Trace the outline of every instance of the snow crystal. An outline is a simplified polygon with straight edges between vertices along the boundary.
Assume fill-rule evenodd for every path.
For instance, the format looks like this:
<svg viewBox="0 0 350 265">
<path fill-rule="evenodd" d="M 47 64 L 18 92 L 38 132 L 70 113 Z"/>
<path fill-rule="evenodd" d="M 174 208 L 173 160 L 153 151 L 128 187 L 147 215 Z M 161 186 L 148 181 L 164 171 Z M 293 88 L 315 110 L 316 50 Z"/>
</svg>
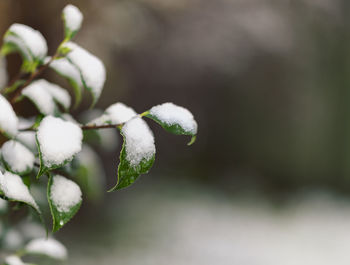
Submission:
<svg viewBox="0 0 350 265">
<path fill-rule="evenodd" d="M 54 100 L 60 104 L 66 109 L 70 108 L 71 99 L 69 94 L 66 90 L 59 86 L 55 84 L 49 82 L 43 79 L 41 79 L 33 82 L 27 87 L 22 91 L 22 94 L 30 99 L 38 108 L 43 114 L 48 115 L 55 113 L 55 104 Z"/>
<path fill-rule="evenodd" d="M 50 116 L 46 116 L 42 121 L 39 127 L 38 126 L 37 136 L 45 166 L 50 167 L 54 165 L 58 165 L 62 164 L 67 160 L 71 160 L 75 154 L 81 151 L 82 145 L 82 140 L 83 136 L 81 128 L 77 125 L 71 122 Z"/>
<path fill-rule="evenodd" d="M 16 140 L 20 142 L 25 146 L 31 151 L 35 153 L 37 153 L 37 147 L 36 143 L 35 132 L 31 131 L 22 131 L 24 132 L 19 132 L 16 137 Z"/>
<path fill-rule="evenodd" d="M 25 146 L 18 142 L 13 140 L 12 140 L 5 142 L 2 147 L 2 157 L 6 164 L 9 166 L 10 170 L 16 173 L 20 174 L 24 172 L 26 172 L 32 169 L 34 165 L 35 157 L 32 152 L 28 150 Z"/>
<path fill-rule="evenodd" d="M 109 123 L 110 124 L 120 124 L 124 123 L 137 115 L 137 113 L 131 108 L 122 103 L 118 102 L 108 107 L 104 113 L 99 117 L 88 123 L 90 124 L 101 125 Z"/>
<path fill-rule="evenodd" d="M 136 117 L 126 123 L 122 128 L 122 133 L 125 138 L 125 142 L 126 158 L 132 166 L 137 166 L 143 159 L 150 160 L 155 153 L 154 137 L 152 132 L 145 121 L 138 117 Z"/>
<path fill-rule="evenodd" d="M 82 13 L 80 11 L 76 6 L 69 4 L 63 9 L 63 15 L 66 27 L 73 32 L 74 32 L 80 29 L 82 23 L 83 17 Z"/>
<path fill-rule="evenodd" d="M 71 98 L 69 94 L 66 90 L 59 86 L 55 84 L 49 82 L 43 79 L 36 81 L 38 82 L 40 81 L 45 88 L 51 94 L 54 99 L 66 109 L 69 109 L 71 102 Z"/>
<path fill-rule="evenodd" d="M 28 188 L 23 182 L 20 176 L 13 174 L 9 172 L 5 172 L 3 175 L 0 171 L 0 189 L 4 194 L 7 198 L 17 201 L 21 201 L 26 203 L 30 205 L 36 209 L 38 211 L 40 211 L 39 208 L 34 199 L 30 193 Z"/>
<path fill-rule="evenodd" d="M 7 257 L 6 256 L 5 263 L 8 265 L 26 265 L 18 256 L 12 255 Z"/>
<path fill-rule="evenodd" d="M 56 72 L 70 80 L 74 81 L 79 87 L 82 87 L 83 85 L 81 78 L 81 76 L 79 70 L 65 58 L 60 58 L 62 59 L 57 59 L 52 62 L 51 61 L 50 67 L 56 71 Z"/>
<path fill-rule="evenodd" d="M 78 45 L 72 42 L 67 42 L 64 46 L 72 50 L 67 54 L 67 58 L 80 70 L 80 73 L 86 85 L 91 91 L 95 98 L 98 98 L 101 94 L 106 77 L 106 72 L 105 67 L 100 59 Z"/>
<path fill-rule="evenodd" d="M 45 39 L 42 34 L 38 31 L 26 25 L 16 23 L 10 26 L 9 31 L 16 36 L 10 35 L 6 35 L 4 39 L 5 42 L 9 41 L 11 43 L 13 39 L 17 39 L 16 44 L 20 44 L 20 47 L 24 48 L 23 51 L 30 50 L 26 53 L 32 54 L 36 58 L 42 59 L 46 56 L 47 52 L 47 44 Z M 29 55 L 28 59 L 32 58 Z"/>
<path fill-rule="evenodd" d="M 158 105 L 151 108 L 150 113 L 152 115 L 156 117 L 162 122 L 170 126 L 173 125 L 177 124 L 187 132 L 189 132 L 192 134 L 196 134 L 197 132 L 197 124 L 193 117 L 192 113 L 185 108 L 178 106 L 172 103 L 163 103 L 165 104 Z"/>
<path fill-rule="evenodd" d="M 18 119 L 10 103 L 1 95 L 0 96 L 0 131 L 4 131 L 11 136 L 17 135 L 16 134 L 18 130 Z"/>
<path fill-rule="evenodd" d="M 31 241 L 26 245 L 25 250 L 30 253 L 33 254 L 45 255 L 56 259 L 62 260 L 67 258 L 67 250 L 64 245 L 63 245 L 58 241 L 52 238 L 38 238 L 40 239 L 35 239 Z"/>
<path fill-rule="evenodd" d="M 22 91 L 22 94 L 27 97 L 36 105 L 40 112 L 46 115 L 54 114 L 55 110 L 55 104 L 52 96 L 49 91 L 45 89 L 45 88 L 40 81 L 40 80 L 33 82 Z"/>
<path fill-rule="evenodd" d="M 69 212 L 72 207 L 80 203 L 82 199 L 82 193 L 80 187 L 74 182 L 64 177 L 59 175 L 54 175 L 52 185 L 50 189 L 50 198 L 55 206 L 59 212 Z"/>
<path fill-rule="evenodd" d="M 106 109 L 106 114 L 110 117 L 112 125 L 113 124 L 120 124 L 126 122 L 138 114 L 131 108 L 122 103 L 119 102 L 112 105 Z"/>
<path fill-rule="evenodd" d="M 99 145 L 105 150 L 109 152 L 115 150 L 119 143 L 119 136 L 117 132 L 114 128 L 109 128 L 107 129 L 99 130 L 95 130 L 95 132 L 99 137 L 98 142 L 99 140 Z M 103 111 L 99 109 L 90 109 L 82 114 L 81 116 L 81 120 L 84 124 L 93 125 L 99 125 L 106 124 L 106 120 L 108 119 L 106 114 L 103 114 Z M 106 119 L 103 121 L 99 122 L 101 116 L 106 116 Z"/>
</svg>

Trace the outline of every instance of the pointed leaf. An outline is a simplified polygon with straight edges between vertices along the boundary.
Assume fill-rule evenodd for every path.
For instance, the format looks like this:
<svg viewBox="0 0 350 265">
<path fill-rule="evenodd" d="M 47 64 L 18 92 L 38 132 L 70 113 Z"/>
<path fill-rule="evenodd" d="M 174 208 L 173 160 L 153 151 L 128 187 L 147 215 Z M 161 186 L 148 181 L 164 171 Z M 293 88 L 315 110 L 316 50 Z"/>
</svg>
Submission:
<svg viewBox="0 0 350 265">
<path fill-rule="evenodd" d="M 12 255 L 5 258 L 5 265 L 31 265 L 27 263 L 25 263 L 20 259 L 21 258 L 15 255 Z"/>
<path fill-rule="evenodd" d="M 37 139 L 40 161 L 40 169 L 38 174 L 38 178 L 48 170 L 60 167 L 72 160 L 77 153 L 81 151 L 83 134 L 81 128 L 77 125 L 71 122 L 62 120 L 61 118 L 56 118 L 51 116 L 47 116 L 42 121 L 37 132 Z"/>
<path fill-rule="evenodd" d="M 121 124 L 126 122 L 137 115 L 137 113 L 131 108 L 122 103 L 118 102 L 114 104 L 113 104 L 107 108 L 103 114 L 99 117 L 95 119 L 88 123 L 89 124 L 94 125 L 115 124 Z"/>
<path fill-rule="evenodd" d="M 142 174 L 147 173 L 154 163 L 156 150 L 155 149 L 153 133 L 152 132 L 145 121 L 138 117 L 136 117 L 125 123 L 121 130 L 122 135 L 124 140 L 120 156 L 120 162 L 118 168 L 118 180 L 117 185 L 110 190 L 111 191 L 124 188 L 132 184 Z"/>
<path fill-rule="evenodd" d="M 81 85 L 85 87 L 92 95 L 93 99 L 93 106 L 99 98 L 103 88 L 105 82 L 106 76 L 106 72 L 105 67 L 101 60 L 89 52 L 78 45 L 72 42 L 67 42 L 61 47 L 67 47 L 72 51 L 67 54 L 65 58 L 61 58 L 54 61 L 50 66 L 52 68 L 70 80 L 81 87 Z"/>
<path fill-rule="evenodd" d="M 49 179 L 48 188 L 48 199 L 53 220 L 53 232 L 57 231 L 63 226 L 76 214 L 80 207 L 82 202 L 82 194 L 79 186 L 74 182 L 64 177 L 59 175 L 55 175 Z"/>
<path fill-rule="evenodd" d="M 25 247 L 24 250 L 25 254 L 30 254 L 41 255 L 49 257 L 53 259 L 62 260 L 68 259 L 67 258 L 67 250 L 65 246 L 63 244 L 56 240 L 52 238 L 37 238 L 39 239 L 34 239 L 29 242 Z"/>
<path fill-rule="evenodd" d="M 25 203 L 32 207 L 40 214 L 41 214 L 41 212 L 39 208 L 34 199 L 30 193 L 28 188 L 23 182 L 20 176 L 14 174 L 9 172 L 5 172 L 3 175 L 0 171 L 0 194 L 6 199 L 12 201 L 16 201 Z"/>
<path fill-rule="evenodd" d="M 16 135 L 18 130 L 18 119 L 10 103 L 1 95 L 0 96 L 0 132 L 4 133 L 7 135 L 12 137 Z"/>
<path fill-rule="evenodd" d="M 23 175 L 31 172 L 34 166 L 35 157 L 33 153 L 20 143 L 13 140 L 11 140 L 4 143 L 2 147 L 2 159 L 8 171 L 16 174 Z"/>
<path fill-rule="evenodd" d="M 71 100 L 68 92 L 59 86 L 55 84 L 49 82 L 43 79 L 41 79 L 33 82 L 27 87 L 22 91 L 22 95 L 30 99 L 36 106 L 40 112 L 45 115 L 53 115 L 57 111 L 56 102 L 62 106 L 65 110 L 69 109 Z"/>
<path fill-rule="evenodd" d="M 4 55 L 14 52 L 20 52 L 23 58 L 23 62 L 22 69 L 28 72 L 33 72 L 36 68 L 36 67 L 42 63 L 47 53 L 47 44 L 45 39 L 42 34 L 38 31 L 26 25 L 16 23 L 10 26 L 4 37 L 4 43 L 1 52 Z"/>
<path fill-rule="evenodd" d="M 148 112 L 146 112 L 145 116 L 155 121 L 163 127 L 167 131 L 177 135 L 188 135 L 192 136 L 191 142 L 188 144 L 192 144 L 195 140 L 195 137 L 197 133 L 198 126 L 196 121 L 195 121 L 191 112 L 184 108 L 176 105 L 172 103 L 165 103 L 160 105 L 152 107 Z"/>
<path fill-rule="evenodd" d="M 71 86 L 72 86 L 75 96 L 75 106 L 76 108 L 79 104 L 81 100 L 82 89 L 84 85 L 83 85 L 80 73 L 76 66 L 71 63 L 67 58 L 60 58 L 55 60 L 51 63 L 49 67 L 56 71 L 57 73 L 67 79 Z"/>
<path fill-rule="evenodd" d="M 69 40 L 73 38 L 80 28 L 83 20 L 83 16 L 79 9 L 75 6 L 70 4 L 64 7 L 62 14 L 62 17 L 64 21 L 65 29 L 65 39 Z"/>
</svg>

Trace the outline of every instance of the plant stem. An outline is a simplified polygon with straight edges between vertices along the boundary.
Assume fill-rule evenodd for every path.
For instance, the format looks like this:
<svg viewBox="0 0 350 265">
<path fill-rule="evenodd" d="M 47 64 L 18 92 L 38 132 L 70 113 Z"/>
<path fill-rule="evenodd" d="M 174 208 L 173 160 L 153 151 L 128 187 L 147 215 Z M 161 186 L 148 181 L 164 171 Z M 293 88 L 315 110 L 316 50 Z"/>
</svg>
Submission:
<svg viewBox="0 0 350 265">
<path fill-rule="evenodd" d="M 15 94 L 10 101 L 12 105 L 13 104 L 14 104 L 18 98 L 19 98 L 23 89 L 29 85 L 32 81 L 43 73 L 43 71 L 47 69 L 52 62 L 53 61 L 55 60 L 58 55 L 57 53 L 53 56 L 52 56 L 50 60 L 45 64 L 41 66 L 41 67 L 31 74 L 27 81 L 21 86 L 19 88 Z"/>
<path fill-rule="evenodd" d="M 80 125 L 80 128 L 83 130 L 93 130 L 109 128 L 116 128 L 121 126 L 125 123 L 120 123 L 122 124 L 116 124 L 98 125 Z M 37 130 L 32 127 L 30 127 L 28 128 L 18 130 L 21 132 L 30 131 L 35 131 Z"/>
<path fill-rule="evenodd" d="M 122 124 L 115 124 L 99 125 L 82 125 L 81 128 L 83 130 L 93 130 L 97 129 L 112 128 L 116 128 L 121 126 L 125 123 L 120 123 Z"/>
</svg>

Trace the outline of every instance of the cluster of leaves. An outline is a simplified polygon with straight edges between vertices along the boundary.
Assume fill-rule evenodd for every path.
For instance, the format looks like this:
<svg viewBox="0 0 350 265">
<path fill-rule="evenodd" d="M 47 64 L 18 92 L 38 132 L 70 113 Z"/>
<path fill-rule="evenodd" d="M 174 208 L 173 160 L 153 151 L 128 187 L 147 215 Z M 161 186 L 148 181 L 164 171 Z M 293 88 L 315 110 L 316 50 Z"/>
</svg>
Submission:
<svg viewBox="0 0 350 265">
<path fill-rule="evenodd" d="M 8 212 L 27 204 L 43 222 L 42 211 L 43 203 L 34 198 L 32 194 L 37 187 L 42 187 L 46 179 L 41 176 L 47 176 L 46 198 L 53 221 L 52 232 L 56 232 L 70 220 L 79 209 L 82 202 L 81 186 L 84 192 L 93 194 L 99 182 L 100 175 L 98 156 L 89 145 L 84 142 L 93 136 L 103 142 L 109 137 L 98 129 L 120 130 L 123 140 L 119 163 L 117 183 L 110 191 L 114 191 L 131 185 L 140 175 L 148 172 L 155 161 L 155 147 L 153 133 L 143 119 L 145 117 L 155 121 L 168 131 L 178 135 L 188 135 L 192 137 L 190 145 L 196 140 L 197 124 L 188 110 L 170 103 L 161 104 L 139 114 L 129 107 L 119 102 L 112 105 L 96 118 L 85 123 L 78 122 L 69 113 L 71 106 L 71 95 L 62 87 L 39 78 L 43 71 L 50 68 L 68 80 L 73 89 L 75 97 L 75 106 L 79 105 L 84 89 L 91 93 L 94 105 L 100 97 L 106 77 L 106 70 L 100 59 L 72 41 L 82 24 L 83 16 L 77 7 L 68 4 L 62 12 L 65 30 L 65 37 L 53 56 L 48 56 L 46 40 L 41 33 L 25 25 L 13 24 L 5 34 L 1 51 L 1 61 L 10 53 L 19 53 L 23 61 L 18 77 L 5 86 L 0 91 L 0 132 L 7 140 L 1 147 L 0 174 L 0 213 L 4 221 Z M 5 258 L 4 265 L 25 264 L 21 260 L 21 256 L 29 254 L 38 254 L 61 260 L 66 257 L 66 248 L 50 236 L 40 235 L 44 238 L 32 238 L 20 251 Z M 24 119 L 18 116 L 13 106 L 23 100 L 30 100 L 38 110 L 38 116 Z M 10 222 L 0 222 L 0 242 L 11 241 L 14 231 Z"/>
</svg>

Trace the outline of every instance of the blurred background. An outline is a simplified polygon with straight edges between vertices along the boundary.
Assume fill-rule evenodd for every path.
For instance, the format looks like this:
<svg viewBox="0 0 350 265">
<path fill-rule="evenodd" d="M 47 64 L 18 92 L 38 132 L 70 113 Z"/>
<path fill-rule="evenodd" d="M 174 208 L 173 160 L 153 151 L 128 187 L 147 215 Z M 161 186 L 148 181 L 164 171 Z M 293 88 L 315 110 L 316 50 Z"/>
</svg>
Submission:
<svg viewBox="0 0 350 265">
<path fill-rule="evenodd" d="M 62 8 L 69 3 L 77 5 L 85 16 L 83 27 L 77 35 L 75 41 L 102 59 L 107 69 L 107 82 L 97 107 L 103 110 L 117 101 L 123 102 L 141 112 L 157 104 L 170 101 L 190 109 L 199 124 L 197 142 L 191 147 L 185 146 L 189 139 L 168 134 L 151 122 L 156 137 L 157 155 L 156 163 L 149 174 L 143 176 L 130 188 L 111 194 L 105 193 L 100 201 L 85 202 L 82 211 L 56 236 L 70 248 L 70 264 L 155 264 L 232 264 L 243 265 L 306 264 L 349 264 L 350 226 L 350 22 L 350 2 L 346 0 L 93 0 L 76 1 L 0 0 L 0 31 L 2 35 L 13 22 L 23 23 L 41 31 L 49 43 L 49 50 L 53 53 L 63 37 L 63 28 L 60 16 Z M 106 180 L 106 190 L 115 183 L 120 145 L 112 150 L 96 149 L 103 158 Z M 11 76 L 15 75 L 20 62 L 18 57 L 10 55 L 8 69 Z M 74 114 L 78 116 L 89 106 L 90 100 L 86 94 L 83 104 Z M 68 87 L 67 83 L 49 71 L 46 77 Z"/>
</svg>

